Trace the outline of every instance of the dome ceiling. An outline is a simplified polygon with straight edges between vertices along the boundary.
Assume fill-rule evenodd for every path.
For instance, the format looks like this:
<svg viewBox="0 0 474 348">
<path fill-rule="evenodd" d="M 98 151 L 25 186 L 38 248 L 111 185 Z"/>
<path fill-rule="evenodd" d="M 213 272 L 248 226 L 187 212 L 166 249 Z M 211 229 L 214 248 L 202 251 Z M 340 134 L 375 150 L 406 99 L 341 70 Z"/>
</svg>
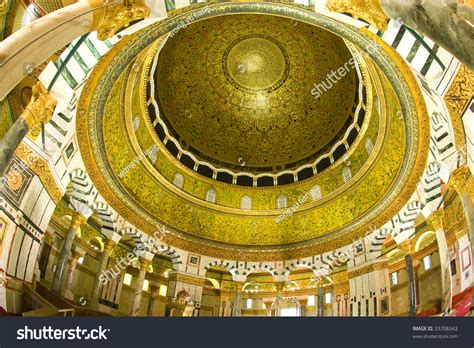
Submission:
<svg viewBox="0 0 474 348">
<path fill-rule="evenodd" d="M 274 173 L 292 169 L 314 161 L 319 156 L 327 152 L 342 137 L 353 120 L 358 100 L 358 79 L 356 70 L 352 69 L 326 93 L 316 99 L 311 93 L 314 83 L 320 83 L 326 80 L 329 73 L 338 69 L 352 58 L 351 53 L 343 40 L 330 32 L 317 27 L 283 18 L 248 14 L 244 15 L 217 17 L 192 24 L 169 37 L 160 53 L 155 73 L 156 97 L 159 108 L 159 116 L 164 122 L 171 136 L 176 139 L 182 149 L 190 152 L 198 159 L 220 168 L 257 173 L 267 172 Z"/>
<path fill-rule="evenodd" d="M 85 85 L 78 106 L 77 128 L 79 144 L 86 168 L 96 188 L 112 208 L 137 228 L 151 235 L 159 228 L 166 227 L 165 242 L 182 249 L 226 259 L 275 260 L 304 257 L 335 249 L 346 244 L 389 221 L 410 198 L 425 167 L 429 141 L 429 126 L 424 103 L 416 81 L 409 68 L 391 48 L 383 46 L 370 56 L 364 53 L 375 43 L 383 45 L 375 35 L 343 24 L 333 19 L 286 5 L 269 3 L 219 3 L 206 7 L 208 12 L 185 12 L 154 24 L 131 36 L 122 39 L 98 64 Z M 330 167 L 306 180 L 289 185 L 269 187 L 245 187 L 229 184 L 201 175 L 181 162 L 169 147 L 169 138 L 161 139 L 156 128 L 160 120 L 152 115 L 154 101 L 148 97 L 160 92 L 159 85 L 149 78 L 154 66 L 158 68 L 160 56 L 156 52 L 167 48 L 179 34 L 163 43 L 163 35 L 192 17 L 196 26 L 203 26 L 215 16 L 231 21 L 233 17 L 252 18 L 241 11 L 264 17 L 261 23 L 273 21 L 269 15 L 294 16 L 298 21 L 287 30 L 300 30 L 308 24 L 331 31 L 347 40 L 349 49 L 359 57 L 367 97 L 362 99 L 362 109 L 368 114 L 363 125 L 356 125 L 360 132 L 348 152 L 348 156 L 332 162 Z M 291 48 L 284 46 L 290 60 L 290 72 L 285 82 L 272 93 L 267 90 L 279 85 L 286 73 L 282 62 L 275 64 L 267 78 L 255 83 L 251 76 L 239 76 L 230 63 L 227 74 L 221 62 L 237 59 L 239 54 L 248 57 L 254 74 L 265 61 L 249 53 L 254 45 L 263 45 L 262 51 L 282 52 L 278 44 L 267 38 L 274 37 L 270 32 L 246 32 L 235 29 L 240 34 L 221 47 L 218 70 L 224 87 L 243 97 L 255 97 L 256 93 L 277 94 L 287 85 L 292 73 Z M 196 120 L 188 121 L 186 109 L 182 110 L 186 127 L 176 127 L 177 132 L 192 134 L 193 126 L 206 133 L 206 124 L 217 127 L 204 113 L 196 114 Z M 173 62 L 177 71 L 201 61 L 191 54 Z M 183 102 L 170 98 L 180 108 L 194 108 L 198 100 Z M 287 208 L 276 207 L 276 200 L 283 193 L 287 198 Z M 356 94 L 354 85 L 345 97 L 355 101 Z M 243 197 L 250 198 L 252 204 L 244 209 L 241 203 Z M 226 136 L 237 144 L 242 137 L 236 134 Z M 207 193 L 212 189 L 217 200 L 208 201 Z M 365 148 L 366 140 L 371 140 L 374 146 L 370 152 Z M 233 48 L 245 43 L 241 52 L 232 53 Z M 308 194 L 316 187 L 320 190 L 316 198 Z M 351 55 L 342 44 L 340 54 Z M 301 100 L 298 90 L 290 100 Z M 259 134 L 260 139 L 248 139 L 255 144 L 265 138 Z M 348 178 L 342 178 L 346 168 L 351 172 Z M 310 78 L 307 92 L 316 83 Z M 309 114 L 304 122 L 313 126 Z M 228 166 L 239 164 L 238 159 L 230 162 Z M 225 132 L 225 128 L 217 128 L 213 132 Z M 261 165 L 262 156 L 254 162 Z M 218 91 L 213 97 L 220 101 Z M 263 37 L 268 43 L 258 43 Z M 246 86 L 244 91 L 235 86 Z M 228 154 L 221 153 L 222 161 Z M 179 184 L 174 180 L 179 173 Z M 279 35 L 278 42 L 285 44 Z M 407 117 L 396 117 L 398 113 Z"/>
</svg>

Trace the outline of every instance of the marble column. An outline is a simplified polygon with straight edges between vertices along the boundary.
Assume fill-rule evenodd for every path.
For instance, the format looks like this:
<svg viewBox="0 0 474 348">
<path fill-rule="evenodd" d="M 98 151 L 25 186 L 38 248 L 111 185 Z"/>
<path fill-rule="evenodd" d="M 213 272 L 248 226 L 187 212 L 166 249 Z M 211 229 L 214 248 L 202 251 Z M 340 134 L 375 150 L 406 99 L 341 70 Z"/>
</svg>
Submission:
<svg viewBox="0 0 474 348">
<path fill-rule="evenodd" d="M 465 217 L 467 222 L 468 232 L 469 237 L 471 244 L 472 255 L 474 255 L 474 205 L 467 189 L 466 183 L 471 175 L 469 167 L 466 164 L 452 173 L 449 183 L 457 192 L 460 198 L 463 208 Z"/>
<path fill-rule="evenodd" d="M 96 308 L 98 308 L 100 297 L 100 293 L 102 288 L 101 277 L 106 269 L 111 253 L 113 249 L 117 244 L 114 240 L 110 239 L 106 239 L 104 245 L 104 249 L 101 253 L 99 263 L 99 267 L 96 274 L 95 273 L 95 278 L 93 290 L 91 296 L 91 305 Z"/>
<path fill-rule="evenodd" d="M 472 44 L 474 37 L 474 9 L 469 6 L 459 3 L 458 0 L 431 0 L 427 1 L 413 0 L 381 0 L 382 9 L 390 18 L 397 19 L 407 26 L 412 28 L 422 35 L 428 37 L 451 53 L 472 70 L 474 70 L 474 45 Z"/>
<path fill-rule="evenodd" d="M 57 102 L 55 98 L 51 96 L 41 82 L 39 82 L 33 87 L 31 100 L 23 112 L 20 116 L 8 131 L 4 138 L 0 140 L 0 177 L 4 176 L 8 165 L 12 158 L 14 153 L 29 131 L 36 129 L 50 120 L 54 111 Z"/>
<path fill-rule="evenodd" d="M 4 99 L 13 88 L 19 83 L 34 69 L 44 62 L 54 54 L 77 38 L 89 32 L 97 31 L 97 36 L 101 41 L 111 37 L 120 29 L 139 19 L 148 17 L 150 10 L 142 4 L 134 3 L 127 5 L 106 0 L 88 0 L 77 2 L 48 14 L 26 25 L 8 37 L 0 43 L 0 75 L 2 79 L 0 86 L 0 100 Z"/>
<path fill-rule="evenodd" d="M 138 316 L 140 311 L 142 295 L 143 291 L 143 286 L 146 274 L 149 267 L 151 263 L 151 261 L 146 259 L 141 259 L 140 264 L 140 271 L 134 287 L 134 298 L 132 307 L 132 311 L 131 315 L 134 316 Z"/>
<path fill-rule="evenodd" d="M 324 288 L 322 287 L 318 287 L 317 298 L 317 316 L 319 317 L 323 317 L 324 315 Z"/>
<path fill-rule="evenodd" d="M 159 290 L 159 286 L 157 285 L 150 285 L 149 289 L 150 295 L 147 311 L 147 315 L 148 317 L 152 317 L 153 315 L 153 311 L 156 297 L 158 294 Z"/>
<path fill-rule="evenodd" d="M 281 317 L 282 315 L 283 296 L 283 289 L 285 285 L 285 282 L 276 282 L 275 284 L 277 292 L 276 294 L 276 298 L 274 302 L 274 316 L 277 317 Z"/>
<path fill-rule="evenodd" d="M 238 282 L 236 282 L 236 288 L 234 297 L 233 302 L 233 311 L 232 316 L 236 317 L 240 317 L 241 316 L 242 298 L 242 289 L 244 285 L 244 283 Z"/>
<path fill-rule="evenodd" d="M 442 302 L 442 312 L 447 312 L 451 309 L 452 297 L 452 279 L 450 261 L 450 257 L 447 243 L 445 233 L 443 228 L 442 219 L 444 213 L 443 208 L 439 210 L 434 212 L 430 215 L 428 219 L 428 223 L 434 228 L 436 235 L 437 242 L 440 261 L 441 277 L 441 282 L 443 295 Z"/>
<path fill-rule="evenodd" d="M 455 0 L 332 0 L 328 0 L 327 5 L 330 10 L 342 13 L 349 13 L 354 17 L 363 19 L 382 31 L 386 31 L 389 18 L 396 20 L 413 29 L 422 35 L 428 37 L 450 52 L 472 70 L 474 70 L 474 47 L 472 43 L 474 36 L 474 29 L 472 24 L 474 20 L 474 9 Z"/>
<path fill-rule="evenodd" d="M 63 243 L 57 263 L 53 280 L 52 285 L 52 291 L 60 296 L 66 273 L 66 267 L 68 259 L 71 254 L 71 251 L 74 239 L 81 225 L 83 225 L 87 221 L 85 217 L 78 212 L 73 212 L 72 217 L 71 224 L 65 239 Z"/>
<path fill-rule="evenodd" d="M 416 277 L 415 266 L 413 256 L 413 247 L 412 240 L 408 239 L 410 240 L 406 240 L 399 245 L 399 248 L 404 251 L 405 257 L 405 269 L 407 273 L 408 283 L 407 289 L 408 291 L 408 310 L 409 316 L 416 316 L 417 309 L 418 297 L 416 281 Z"/>
<path fill-rule="evenodd" d="M 72 287 L 74 278 L 74 274 L 78 263 L 78 260 L 85 255 L 85 251 L 81 249 L 80 248 L 74 247 L 72 253 L 72 258 L 70 264 L 70 265 L 67 276 L 64 294 L 65 297 L 71 300 L 75 299 L 74 298 L 74 295 L 72 291 Z"/>
</svg>

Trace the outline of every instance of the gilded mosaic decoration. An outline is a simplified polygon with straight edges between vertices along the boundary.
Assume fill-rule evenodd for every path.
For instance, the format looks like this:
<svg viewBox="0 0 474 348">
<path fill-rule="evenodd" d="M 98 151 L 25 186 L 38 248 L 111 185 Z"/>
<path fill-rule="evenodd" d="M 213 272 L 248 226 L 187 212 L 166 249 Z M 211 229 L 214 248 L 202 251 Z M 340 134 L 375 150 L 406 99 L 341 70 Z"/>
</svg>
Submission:
<svg viewBox="0 0 474 348">
<path fill-rule="evenodd" d="M 78 117 L 78 136 L 81 141 L 81 152 L 89 172 L 97 188 L 111 206 L 125 218 L 147 233 L 153 233 L 158 225 L 167 225 L 169 230 L 164 241 L 181 248 L 219 257 L 229 258 L 238 257 L 254 260 L 296 258 L 326 251 L 348 243 L 366 233 L 370 227 L 379 227 L 394 215 L 405 203 L 414 191 L 426 161 L 429 125 L 421 93 L 409 69 L 397 55 L 368 32 L 361 32 L 326 17 L 280 4 L 223 3 L 210 6 L 202 16 L 246 12 L 294 17 L 335 32 L 365 50 L 376 42 L 384 48 L 372 56 L 376 69 L 371 73 L 380 74 L 385 95 L 383 102 L 389 115 L 386 125 L 378 130 L 385 133 L 385 139 L 377 145 L 365 169 L 359 173 L 335 195 L 313 204 L 277 224 L 275 219 L 282 211 L 243 210 L 210 204 L 202 205 L 201 200 L 173 187 L 160 173 L 149 174 L 155 169 L 148 160 L 141 161 L 134 171 L 120 178 L 116 175 L 135 158 L 140 149 L 129 142 L 126 130 L 117 126 L 124 123 L 123 91 L 133 62 L 140 53 L 146 52 L 163 33 L 174 28 L 188 13 L 162 21 L 143 30 L 133 37 L 123 39 L 101 62 L 88 81 L 77 111 L 89 117 Z M 227 188 L 226 194 L 235 198 L 244 190 Z M 253 190 L 249 188 L 247 192 L 256 196 L 267 190 Z M 399 113 L 399 102 L 405 117 L 396 117 Z M 300 186 L 295 184 L 288 189 L 295 190 Z M 399 139 L 406 139 L 402 145 Z"/>
</svg>

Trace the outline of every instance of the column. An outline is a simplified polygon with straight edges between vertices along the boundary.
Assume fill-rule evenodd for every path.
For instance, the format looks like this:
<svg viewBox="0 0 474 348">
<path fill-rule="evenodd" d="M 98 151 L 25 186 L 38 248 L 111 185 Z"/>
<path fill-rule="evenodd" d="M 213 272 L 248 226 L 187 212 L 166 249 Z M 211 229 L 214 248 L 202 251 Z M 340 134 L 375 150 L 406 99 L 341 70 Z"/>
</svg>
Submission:
<svg viewBox="0 0 474 348">
<path fill-rule="evenodd" d="M 236 317 L 240 317 L 241 316 L 242 296 L 242 289 L 244 285 L 244 283 L 238 282 L 236 282 L 236 289 L 234 298 L 233 303 L 234 301 L 233 307 L 233 311 L 232 316 Z"/>
<path fill-rule="evenodd" d="M 0 75 L 2 79 L 0 86 L 0 100 L 3 100 L 14 87 L 29 74 L 30 69 L 34 69 L 54 54 L 77 38 L 89 32 L 98 31 L 97 36 L 101 41 L 111 37 L 120 29 L 132 22 L 147 17 L 151 11 L 145 6 L 134 2 L 127 5 L 106 0 L 88 0 L 78 2 L 55 11 L 28 24 L 8 37 L 0 43 Z"/>
<path fill-rule="evenodd" d="M 390 287 L 388 266 L 388 260 L 384 259 L 375 259 L 353 267 L 350 264 L 348 268 L 349 284 L 349 296 L 351 303 L 351 316 L 365 317 L 370 316 L 390 316 Z"/>
<path fill-rule="evenodd" d="M 144 280 L 145 280 L 146 273 L 151 263 L 151 260 L 145 259 L 141 259 L 140 262 L 140 272 L 135 284 L 135 290 L 131 316 L 138 316 L 140 311 Z"/>
<path fill-rule="evenodd" d="M 66 267 L 67 261 L 71 253 L 71 250 L 75 236 L 79 229 L 81 225 L 86 223 L 86 218 L 78 212 L 74 211 L 72 215 L 71 225 L 68 231 L 65 239 L 61 248 L 59 258 L 56 267 L 53 281 L 52 286 L 52 291 L 60 296 L 62 287 L 66 274 Z"/>
<path fill-rule="evenodd" d="M 41 125 L 50 121 L 57 102 L 55 98 L 51 96 L 41 82 L 38 82 L 33 88 L 32 93 L 32 97 L 29 103 L 23 112 L 13 125 L 8 131 L 4 138 L 0 140 L 0 177 L 4 176 L 8 165 L 12 158 L 14 153 L 22 141 L 30 130 L 37 130 Z"/>
<path fill-rule="evenodd" d="M 281 317 L 282 315 L 283 296 L 283 289 L 285 285 L 285 282 L 276 282 L 275 285 L 277 290 L 276 297 L 274 303 L 274 316 L 277 317 Z"/>
<path fill-rule="evenodd" d="M 155 299 L 158 294 L 159 290 L 159 286 L 154 284 L 149 286 L 150 296 L 147 311 L 147 316 L 151 317 L 152 315 L 153 317 L 153 312 L 155 301 Z"/>
<path fill-rule="evenodd" d="M 442 223 L 442 218 L 445 210 L 441 209 L 434 212 L 430 215 L 428 219 L 428 223 L 434 228 L 438 245 L 438 249 L 440 260 L 441 277 L 443 297 L 442 300 L 442 305 L 441 312 L 447 312 L 451 309 L 452 295 L 452 288 L 450 258 L 448 247 L 445 234 Z"/>
<path fill-rule="evenodd" d="M 324 315 L 324 289 L 321 285 L 319 288 L 318 286 L 317 301 L 317 316 L 319 317 L 323 317 Z"/>
<path fill-rule="evenodd" d="M 92 307 L 98 308 L 100 297 L 101 290 L 102 286 L 101 281 L 101 276 L 106 269 L 111 253 L 113 249 L 117 244 L 114 239 L 106 238 L 104 245 L 104 249 L 100 256 L 99 268 L 95 276 L 95 280 L 93 290 L 91 297 L 91 303 Z"/>
<path fill-rule="evenodd" d="M 74 295 L 72 291 L 72 288 L 75 270 L 78 263 L 78 260 L 85 255 L 85 251 L 77 247 L 74 247 L 72 253 L 72 257 L 69 268 L 65 287 L 64 296 L 65 297 L 71 300 L 74 300 Z"/>
<path fill-rule="evenodd" d="M 412 254 L 413 250 L 411 240 L 407 240 L 399 245 L 400 249 L 405 252 L 405 265 L 408 278 L 408 292 L 409 316 L 416 317 L 418 299 L 418 295 L 417 291 L 415 270 L 413 258 Z"/>
<path fill-rule="evenodd" d="M 384 32 L 388 28 L 387 23 L 390 18 L 397 20 L 405 25 L 414 29 L 423 36 L 427 36 L 450 52 L 472 70 L 474 70 L 474 50 L 470 39 L 473 35 L 472 21 L 474 10 L 469 6 L 461 4 L 456 0 L 431 0 L 427 1 L 413 0 L 329 0 L 327 5 L 330 10 L 342 13 L 349 13 L 354 17 L 363 19 Z"/>
<path fill-rule="evenodd" d="M 472 255 L 474 255 L 474 205 L 471 198 L 467 188 L 466 184 L 471 174 L 468 166 L 464 165 L 452 173 L 449 183 L 457 192 L 460 198 L 463 207 L 464 213 L 467 223 L 469 237 L 471 244 Z"/>
</svg>

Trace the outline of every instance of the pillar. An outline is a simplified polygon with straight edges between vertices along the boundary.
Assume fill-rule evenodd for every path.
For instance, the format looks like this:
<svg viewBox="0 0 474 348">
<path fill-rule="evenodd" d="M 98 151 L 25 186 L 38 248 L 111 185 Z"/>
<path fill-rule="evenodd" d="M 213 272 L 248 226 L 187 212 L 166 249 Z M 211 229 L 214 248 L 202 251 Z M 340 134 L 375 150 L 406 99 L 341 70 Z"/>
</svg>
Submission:
<svg viewBox="0 0 474 348">
<path fill-rule="evenodd" d="M 319 288 L 318 286 L 317 299 L 317 316 L 319 317 L 323 317 L 324 315 L 324 289 L 321 285 Z"/>
<path fill-rule="evenodd" d="M 442 223 L 442 218 L 445 210 L 441 209 L 434 212 L 430 215 L 428 219 L 428 223 L 434 228 L 436 235 L 440 260 L 441 277 L 442 293 L 443 291 L 442 305 L 441 312 L 447 312 L 451 309 L 452 295 L 452 279 L 450 261 L 450 257 L 447 243 L 445 234 Z"/>
<path fill-rule="evenodd" d="M 99 263 L 99 267 L 95 275 L 94 285 L 91 297 L 91 305 L 96 308 L 98 308 L 99 303 L 102 284 L 101 281 L 101 276 L 106 269 L 111 253 L 113 249 L 117 244 L 114 239 L 107 238 L 104 244 L 104 249 L 101 253 Z"/>
<path fill-rule="evenodd" d="M 0 86 L 0 100 L 4 99 L 15 86 L 28 75 L 30 71 L 44 62 L 54 54 L 77 38 L 89 32 L 97 31 L 97 36 L 101 41 L 111 37 L 120 29 L 132 22 L 147 17 L 151 11 L 145 6 L 137 3 L 123 4 L 106 0 L 88 0 L 86 1 L 79 1 L 73 4 L 57 10 L 28 24 L 8 37 L 0 43 L 0 75 L 2 79 Z"/>
<path fill-rule="evenodd" d="M 43 124 L 48 122 L 51 118 L 57 103 L 56 99 L 50 95 L 40 81 L 33 88 L 32 93 L 32 97 L 29 103 L 23 112 L 13 125 L 8 131 L 4 138 L 0 140 L 0 177 L 4 176 L 6 169 L 12 158 L 14 153 L 22 141 L 30 130 L 37 130 Z"/>
<path fill-rule="evenodd" d="M 236 282 L 236 289 L 233 302 L 234 302 L 233 307 L 233 311 L 232 316 L 236 317 L 240 317 L 241 316 L 242 296 L 242 289 L 244 285 L 244 283 L 238 282 Z"/>
<path fill-rule="evenodd" d="M 149 289 L 150 291 L 150 296 L 147 311 L 147 316 L 151 317 L 152 315 L 153 317 L 153 312 L 155 301 L 155 299 L 158 294 L 159 290 L 159 286 L 157 285 L 150 285 Z"/>
<path fill-rule="evenodd" d="M 59 258 L 56 267 L 52 285 L 52 291 L 60 296 L 62 287 L 66 274 L 66 266 L 68 259 L 71 254 L 71 250 L 75 236 L 79 229 L 81 225 L 86 223 L 86 218 L 78 212 L 74 211 L 72 215 L 71 225 L 68 231 L 65 239 L 61 248 Z"/>
<path fill-rule="evenodd" d="M 456 191 L 458 194 L 462 203 L 464 213 L 467 223 L 469 239 L 470 238 L 472 255 L 474 255 L 474 205 L 471 198 L 467 188 L 466 184 L 471 174 L 468 166 L 464 165 L 452 173 L 449 183 Z"/>
<path fill-rule="evenodd" d="M 138 316 L 140 311 L 144 280 L 145 280 L 146 273 L 151 263 L 151 260 L 145 259 L 141 259 L 140 262 L 140 270 L 139 275 L 137 278 L 134 289 L 135 290 L 134 294 L 134 298 L 131 315 L 134 316 Z"/>
<path fill-rule="evenodd" d="M 418 300 L 418 295 L 416 281 L 416 277 L 414 261 L 412 256 L 413 248 L 412 241 L 409 239 L 400 244 L 400 249 L 404 251 L 405 255 L 405 268 L 407 273 L 408 281 L 408 303 L 409 307 L 408 310 L 409 316 L 414 317 L 416 316 Z"/>
<path fill-rule="evenodd" d="M 359 317 L 376 316 L 390 316 L 390 296 L 389 267 L 388 260 L 384 259 L 375 259 L 364 263 L 354 267 L 349 266 L 348 271 L 349 281 L 350 315 Z"/>
<path fill-rule="evenodd" d="M 422 35 L 430 38 L 450 52 L 472 70 L 474 70 L 474 50 L 471 41 L 474 32 L 471 21 L 474 15 L 474 9 L 455 0 L 431 0 L 427 1 L 413 0 L 329 0 L 327 5 L 330 10 L 342 13 L 349 13 L 355 17 L 363 19 L 382 31 L 386 31 L 389 18 L 397 20 L 412 28 Z"/>
<path fill-rule="evenodd" d="M 85 255 L 85 251 L 79 248 L 75 247 L 74 246 L 72 253 L 72 258 L 70 264 L 70 265 L 67 276 L 64 294 L 65 297 L 71 300 L 72 300 L 74 299 L 74 295 L 72 291 L 72 287 L 73 283 L 74 275 L 78 262 L 79 259 Z"/>
<path fill-rule="evenodd" d="M 274 303 L 274 316 L 277 317 L 281 317 L 282 315 L 283 296 L 283 289 L 285 285 L 285 282 L 277 282 L 275 283 L 276 289 L 277 290 L 276 297 Z"/>
</svg>

